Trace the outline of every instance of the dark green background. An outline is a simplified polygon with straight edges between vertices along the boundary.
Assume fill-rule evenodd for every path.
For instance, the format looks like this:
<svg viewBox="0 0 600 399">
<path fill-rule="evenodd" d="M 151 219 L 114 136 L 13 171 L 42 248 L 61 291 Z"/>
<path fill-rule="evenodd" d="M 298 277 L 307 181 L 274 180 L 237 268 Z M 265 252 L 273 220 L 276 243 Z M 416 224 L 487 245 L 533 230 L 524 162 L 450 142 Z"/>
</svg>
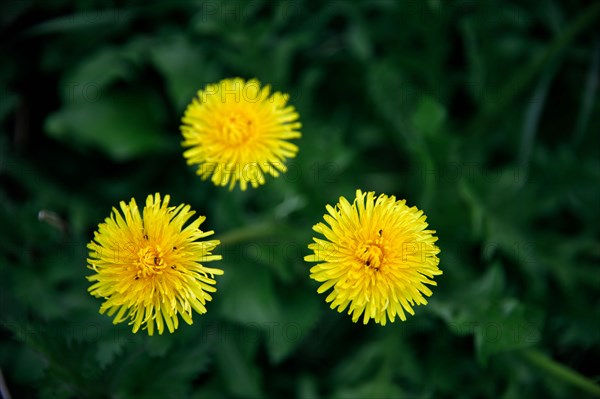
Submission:
<svg viewBox="0 0 600 399">
<path fill-rule="evenodd" d="M 580 397 L 600 392 L 599 270 L 600 106 L 598 100 L 600 2 L 577 1 L 345 1 L 157 2 L 145 6 L 132 1 L 39 2 L 4 1 L 0 7 L 0 367 L 13 398 L 208 398 L 219 397 L 376 398 Z M 194 315 L 194 326 L 183 325 L 174 333 L 150 338 L 97 313 L 101 302 L 87 294 L 86 243 L 117 202 L 135 197 L 139 203 L 154 191 L 171 195 L 173 204 L 186 203 L 208 218 L 203 227 L 215 230 L 224 260 L 210 265 L 226 270 L 205 316 Z M 439 238 L 441 275 L 429 305 L 416 308 L 416 317 L 386 326 L 353 324 L 349 316 L 329 310 L 303 259 L 313 235 L 311 228 L 341 195 L 353 199 L 356 188 L 394 195 L 423 210 Z M 289 162 L 289 173 L 254 190 L 230 192 L 199 179 L 181 156 L 180 117 L 196 91 L 209 83 L 236 76 L 256 79 L 290 95 L 303 124 L 298 156 Z"/>
</svg>

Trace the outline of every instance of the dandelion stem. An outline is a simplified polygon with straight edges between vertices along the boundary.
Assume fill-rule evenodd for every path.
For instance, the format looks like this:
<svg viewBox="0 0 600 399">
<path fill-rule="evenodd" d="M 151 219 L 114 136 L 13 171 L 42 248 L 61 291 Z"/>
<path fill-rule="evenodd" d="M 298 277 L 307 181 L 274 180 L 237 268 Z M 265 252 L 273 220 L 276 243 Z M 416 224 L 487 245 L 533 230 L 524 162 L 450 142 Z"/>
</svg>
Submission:
<svg viewBox="0 0 600 399">
<path fill-rule="evenodd" d="M 274 223 L 267 222 L 265 223 L 248 226 L 232 230 L 223 234 L 216 238 L 220 240 L 222 246 L 226 246 L 253 239 L 265 237 L 274 234 L 278 226 Z"/>
<path fill-rule="evenodd" d="M 521 354 L 527 361 L 543 370 L 552 376 L 560 379 L 565 382 L 575 386 L 585 391 L 590 394 L 600 397 L 600 387 L 597 383 L 566 366 L 552 359 L 548 356 L 537 350 L 531 349 L 521 351 Z"/>
</svg>

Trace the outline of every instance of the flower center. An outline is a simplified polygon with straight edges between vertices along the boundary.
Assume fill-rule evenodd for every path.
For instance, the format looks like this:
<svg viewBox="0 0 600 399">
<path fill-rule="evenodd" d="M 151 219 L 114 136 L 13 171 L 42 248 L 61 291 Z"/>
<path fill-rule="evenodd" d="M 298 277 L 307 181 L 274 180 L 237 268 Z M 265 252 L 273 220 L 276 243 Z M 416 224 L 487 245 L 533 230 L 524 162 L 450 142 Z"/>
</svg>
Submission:
<svg viewBox="0 0 600 399">
<path fill-rule="evenodd" d="M 252 135 L 254 135 L 256 124 L 254 120 L 246 115 L 239 113 L 231 113 L 225 120 L 222 127 L 223 134 L 229 145 L 238 145 L 245 144 Z"/>
<path fill-rule="evenodd" d="M 147 246 L 138 250 L 138 260 L 136 264 L 138 268 L 136 280 L 139 277 L 145 277 L 156 274 L 161 274 L 167 266 L 166 262 L 164 260 L 164 256 L 163 252 L 159 246 L 151 247 L 152 246 Z"/>
<path fill-rule="evenodd" d="M 378 271 L 381 266 L 383 262 L 384 255 L 381 246 L 377 243 L 368 243 L 370 244 L 365 244 L 359 247 L 356 254 L 359 259 L 363 262 L 365 266 L 372 268 L 377 271 Z"/>
</svg>

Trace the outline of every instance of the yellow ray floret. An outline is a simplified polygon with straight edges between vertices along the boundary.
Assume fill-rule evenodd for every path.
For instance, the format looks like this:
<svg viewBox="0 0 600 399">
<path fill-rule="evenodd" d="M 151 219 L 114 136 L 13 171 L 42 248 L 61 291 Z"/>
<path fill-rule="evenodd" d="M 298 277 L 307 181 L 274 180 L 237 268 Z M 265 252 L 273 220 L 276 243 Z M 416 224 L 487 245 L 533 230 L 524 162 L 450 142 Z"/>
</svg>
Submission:
<svg viewBox="0 0 600 399">
<path fill-rule="evenodd" d="M 93 296 L 105 299 L 99 311 L 114 317 L 113 324 L 129 320 L 135 334 L 142 326 L 151 336 L 156 328 L 161 335 L 166 327 L 171 333 L 179 327 L 178 315 L 188 324 L 192 324 L 192 309 L 201 314 L 206 312 L 206 303 L 212 299 L 210 293 L 216 292 L 214 275 L 223 275 L 223 270 L 204 267 L 204 263 L 221 259 L 221 255 L 211 253 L 220 242 L 216 240 L 198 241 L 203 238 L 212 235 L 213 231 L 201 231 L 200 226 L 206 217 L 199 217 L 184 227 L 186 223 L 194 214 L 189 205 L 169 206 L 170 197 L 166 195 L 162 201 L 159 193 L 147 197 L 146 204 L 141 213 L 134 198 L 128 203 L 120 202 L 121 212 L 114 208 L 111 214 L 94 234 L 94 238 L 88 245 L 89 252 L 88 267 L 96 273 L 86 278 L 92 283 L 88 290 Z"/>
<path fill-rule="evenodd" d="M 356 323 L 362 314 L 364 325 L 371 319 L 384 326 L 388 320 L 393 323 L 397 314 L 402 321 L 406 320 L 405 311 L 414 316 L 413 306 L 427 304 L 425 297 L 433 294 L 427 285 L 436 285 L 432 278 L 443 273 L 438 267 L 439 262 L 435 231 L 427 229 L 426 216 L 415 207 L 408 208 L 404 200 L 397 201 L 395 197 L 382 194 L 376 197 L 374 192 L 364 193 L 357 189 L 355 201 L 351 204 L 342 196 L 335 208 L 327 204 L 327 213 L 324 217 L 325 223 L 319 223 L 312 227 L 314 231 L 324 236 L 324 240 L 316 237 L 309 247 L 313 254 L 306 256 L 304 261 L 320 263 L 310 269 L 312 279 L 322 283 L 316 292 L 321 293 L 332 289 L 326 299 L 332 308 L 341 312 L 347 309 Z"/>
<path fill-rule="evenodd" d="M 231 191 L 239 181 L 240 188 L 245 191 L 249 184 L 254 188 L 265 183 L 266 173 L 275 177 L 287 170 L 285 163 L 287 159 L 295 157 L 299 148 L 288 140 L 301 137 L 299 117 L 293 106 L 287 105 L 289 95 L 278 92 L 272 93 L 269 85 L 262 87 L 256 79 L 246 81 L 240 78 L 222 80 L 216 84 L 211 84 L 198 92 L 198 96 L 188 106 L 182 119 L 181 129 L 184 139 L 182 145 L 187 148 L 183 154 L 189 165 L 198 165 L 197 174 L 204 180 L 210 179 L 217 186 L 228 186 Z"/>
</svg>

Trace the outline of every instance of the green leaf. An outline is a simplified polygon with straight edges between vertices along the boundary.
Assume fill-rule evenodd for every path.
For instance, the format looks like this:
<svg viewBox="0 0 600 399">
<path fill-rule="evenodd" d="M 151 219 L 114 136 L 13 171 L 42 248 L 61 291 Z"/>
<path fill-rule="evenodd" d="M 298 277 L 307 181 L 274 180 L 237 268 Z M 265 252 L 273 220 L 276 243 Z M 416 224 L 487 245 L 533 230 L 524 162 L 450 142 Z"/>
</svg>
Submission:
<svg viewBox="0 0 600 399">
<path fill-rule="evenodd" d="M 231 381 L 231 383 L 226 384 L 227 390 L 234 396 L 250 398 L 263 398 L 264 394 L 260 385 L 260 370 L 253 366 L 248 356 L 244 354 L 240 345 L 246 345 L 247 341 L 231 339 L 219 339 L 219 346 L 216 354 L 217 358 L 217 362 L 222 374 L 226 381 Z"/>
<path fill-rule="evenodd" d="M 112 380 L 114 389 L 114 397 L 125 398 L 160 397 L 162 398 L 175 399 L 183 397 L 188 397 L 191 390 L 191 382 L 206 370 L 211 360 L 208 341 L 188 340 L 180 343 L 160 356 L 156 353 L 150 355 L 142 348 L 130 347 L 126 356 L 119 358 L 119 364 L 115 363 Z M 175 339 L 172 335 L 164 336 L 165 341 Z M 144 337 L 146 341 L 151 341 L 156 337 Z"/>
<path fill-rule="evenodd" d="M 371 381 L 363 384 L 351 387 L 344 387 L 337 390 L 335 392 L 331 397 L 335 399 L 357 399 L 372 398 L 374 399 L 379 398 L 383 399 L 386 398 L 397 398 L 406 397 L 406 393 L 391 381 Z"/>
<path fill-rule="evenodd" d="M 38 383 L 43 376 L 47 367 L 46 359 L 37 352 L 28 347 L 20 347 L 12 360 L 14 369 L 12 371 L 19 382 L 30 384 L 34 383 Z"/>
<path fill-rule="evenodd" d="M 95 148 L 101 150 L 108 156 L 117 161 L 123 161 L 138 157 L 169 148 L 170 144 L 166 135 L 161 132 L 161 126 L 164 116 L 164 111 L 157 97 L 150 92 L 126 90 L 118 92 L 115 91 L 104 93 L 95 101 L 84 101 L 73 103 L 50 116 L 46 121 L 46 130 L 51 137 L 69 144 L 74 144 L 89 148 Z"/>
<path fill-rule="evenodd" d="M 151 60 L 165 79 L 167 88 L 172 101 L 178 111 L 183 112 L 184 108 L 195 96 L 197 91 L 202 89 L 208 84 L 220 80 L 212 59 L 205 55 L 201 47 L 193 43 L 185 36 L 177 35 L 163 40 L 153 45 L 150 51 Z"/>
<path fill-rule="evenodd" d="M 373 375 L 378 372 L 382 364 L 386 347 L 384 341 L 380 340 L 368 342 L 356 349 L 346 357 L 344 362 L 340 362 L 339 366 L 334 370 L 333 379 L 337 386 L 349 382 L 355 383 L 364 379 L 371 380 Z"/>
<path fill-rule="evenodd" d="M 124 55 L 122 50 L 112 47 L 101 50 L 86 58 L 80 63 L 75 66 L 63 79 L 61 86 L 61 97 L 64 103 L 68 105 L 72 103 L 85 102 L 93 102 L 97 101 L 110 85 L 118 81 L 125 81 L 131 79 L 134 73 L 133 66 Z"/>
<path fill-rule="evenodd" d="M 446 118 L 446 109 L 431 96 L 426 95 L 421 97 L 413 116 L 413 124 L 416 131 L 429 136 L 433 136 L 438 133 Z"/>
<path fill-rule="evenodd" d="M 122 353 L 124 346 L 125 341 L 117 339 L 110 339 L 99 342 L 96 354 L 96 358 L 101 368 L 103 368 L 110 364 L 115 358 L 117 356 Z"/>
<path fill-rule="evenodd" d="M 18 96 L 14 93 L 6 89 L 0 89 L 0 95 L 2 98 L 0 102 L 0 122 L 3 122 L 17 106 L 18 102 Z"/>
<path fill-rule="evenodd" d="M 146 340 L 145 345 L 145 349 L 149 356 L 154 357 L 162 357 L 166 355 L 170 350 L 173 344 L 173 339 L 169 334 L 160 335 L 154 336 L 150 339 Z"/>
<path fill-rule="evenodd" d="M 18 321 L 12 321 L 5 325 L 14 333 L 16 338 L 40 354 L 48 364 L 44 376 L 46 392 L 56 392 L 59 397 L 83 396 L 96 397 L 101 379 L 101 371 L 97 366 L 92 355 L 94 347 L 78 340 L 81 336 L 75 331 L 82 326 L 78 324 L 44 323 L 33 323 Z"/>
<path fill-rule="evenodd" d="M 290 289 L 283 294 L 279 296 L 284 310 L 281 320 L 266 332 L 265 338 L 271 362 L 277 364 L 281 362 L 293 353 L 293 352 L 309 335 L 314 324 L 317 320 L 319 313 L 319 308 L 320 301 L 318 295 L 307 295 L 304 293 Z"/>
<path fill-rule="evenodd" d="M 106 8 L 93 10 L 89 10 L 69 15 L 59 17 L 47 20 L 30 28 L 27 33 L 31 35 L 45 35 L 53 33 L 63 33 L 71 31 L 90 30 L 109 27 L 113 27 L 118 24 L 126 24 L 133 16 L 130 10 L 126 10 L 118 7 Z"/>
<path fill-rule="evenodd" d="M 474 335 L 477 358 L 482 364 L 486 364 L 489 356 L 496 353 L 509 351 L 533 346 L 540 340 L 542 313 L 516 299 L 503 296 L 507 282 L 500 266 L 496 263 L 479 280 L 475 281 L 452 301 L 447 301 L 443 303 L 435 301 L 429 305 L 430 309 L 445 319 L 449 326 L 451 331 L 458 335 Z"/>
<path fill-rule="evenodd" d="M 478 358 L 484 365 L 492 354 L 531 347 L 539 342 L 541 335 L 541 313 L 526 306 L 514 299 L 506 299 L 496 303 L 483 314 L 475 330 L 475 342 Z"/>
<path fill-rule="evenodd" d="M 419 98 L 419 93 L 413 83 L 404 75 L 402 71 L 395 68 L 391 62 L 382 61 L 371 66 L 368 74 L 369 84 L 369 94 L 375 108 L 381 115 L 395 127 L 400 138 L 406 139 L 406 145 L 411 146 L 415 145 L 417 141 L 412 124 L 414 110 Z"/>
<path fill-rule="evenodd" d="M 362 61 L 367 61 L 370 57 L 373 51 L 372 46 L 367 30 L 365 27 L 359 24 L 356 24 L 349 30 L 347 39 L 350 49 L 356 56 L 356 57 Z"/>
<path fill-rule="evenodd" d="M 218 301 L 220 313 L 226 319 L 246 325 L 258 325 L 265 328 L 281 319 L 281 312 L 273 284 L 272 276 L 268 269 L 249 263 L 241 262 L 239 257 L 237 263 L 232 263 L 232 268 L 224 268 L 226 272 L 220 280 L 219 292 L 225 292 L 229 294 L 220 296 Z M 259 250 L 260 246 L 248 245 L 241 245 L 236 248 L 237 256 L 250 251 Z"/>
</svg>

